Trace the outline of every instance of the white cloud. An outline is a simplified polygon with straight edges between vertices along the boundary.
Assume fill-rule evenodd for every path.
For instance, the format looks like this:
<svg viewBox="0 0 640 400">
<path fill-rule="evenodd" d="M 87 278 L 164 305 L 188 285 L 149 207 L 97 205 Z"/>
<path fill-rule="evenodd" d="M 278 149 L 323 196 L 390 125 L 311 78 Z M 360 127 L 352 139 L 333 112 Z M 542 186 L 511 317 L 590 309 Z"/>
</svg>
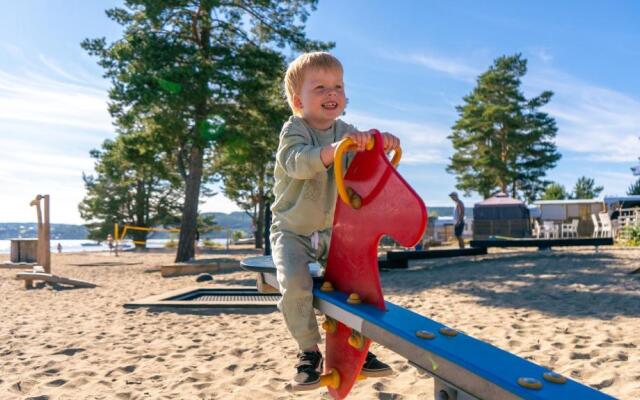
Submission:
<svg viewBox="0 0 640 400">
<path fill-rule="evenodd" d="M 482 70 L 469 65 L 462 61 L 444 57 L 440 57 L 430 54 L 412 54 L 407 57 L 409 61 L 417 64 L 432 70 L 446 74 L 454 78 L 466 81 L 474 81 L 479 74 L 482 73 Z"/>
<path fill-rule="evenodd" d="M 482 69 L 471 65 L 467 62 L 449 57 L 423 52 L 412 52 L 403 54 L 398 52 L 381 52 L 379 56 L 399 62 L 415 64 L 436 72 L 445 74 L 455 79 L 469 82 L 473 82 L 482 71 Z"/>
<path fill-rule="evenodd" d="M 349 110 L 345 118 L 346 121 L 354 125 L 361 130 L 365 130 L 374 128 L 383 132 L 385 131 L 390 132 L 397 136 L 401 139 L 401 146 L 403 150 L 402 163 L 420 164 L 431 163 L 446 163 L 451 150 L 449 140 L 446 138 L 449 133 L 449 128 L 445 125 L 440 125 L 424 122 L 410 122 L 402 120 L 383 118 L 355 110 L 353 111 Z"/>
<path fill-rule="evenodd" d="M 0 70 L 0 122 L 17 121 L 33 123 L 39 123 L 45 126 L 55 125 L 70 128 L 108 132 L 112 131 L 110 117 L 107 111 L 107 92 L 89 86 L 57 80 L 38 74 L 26 71 L 20 75 L 12 74 Z M 7 133 L 0 124 L 0 133 Z"/>
<path fill-rule="evenodd" d="M 525 89 L 535 91 L 552 90 L 555 94 L 545 111 L 556 119 L 558 126 L 557 143 L 561 151 L 564 149 L 579 153 L 584 160 L 616 162 L 634 162 L 640 155 L 640 100 L 629 95 L 585 82 L 567 74 L 554 70 L 547 70 L 542 72 L 534 71 L 525 81 Z"/>
<path fill-rule="evenodd" d="M 107 92 L 99 87 L 98 78 L 85 78 L 75 72 L 80 68 L 66 70 L 44 56 L 40 56 L 37 64 L 23 60 L 24 56 L 19 50 L 4 46 L 5 53 L 15 58 L 19 64 L 29 66 L 16 72 L 0 69 L 0 188 L 0 221 L 32 221 L 35 215 L 28 203 L 37 194 L 49 194 L 51 198 L 51 222 L 82 223 L 76 206 L 85 195 L 81 172 L 92 173 L 94 164 L 88 152 L 93 148 L 99 148 L 103 140 L 114 136 L 107 108 Z"/>
</svg>

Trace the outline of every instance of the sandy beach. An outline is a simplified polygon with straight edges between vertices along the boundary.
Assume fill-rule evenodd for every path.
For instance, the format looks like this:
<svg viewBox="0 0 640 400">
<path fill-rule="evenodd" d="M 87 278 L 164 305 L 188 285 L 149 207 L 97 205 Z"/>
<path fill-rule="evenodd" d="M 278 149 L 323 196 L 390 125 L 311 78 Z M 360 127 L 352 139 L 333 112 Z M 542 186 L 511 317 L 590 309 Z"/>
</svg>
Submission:
<svg viewBox="0 0 640 400">
<path fill-rule="evenodd" d="M 184 310 L 155 312 L 144 309 L 124 309 L 124 303 L 188 286 L 254 286 L 255 276 L 237 269 L 214 275 L 214 282 L 195 283 L 195 276 L 162 278 L 158 266 L 173 263 L 173 253 L 127 253 L 117 258 L 107 253 L 52 254 L 52 273 L 97 283 L 98 288 L 59 290 L 49 287 L 26 291 L 22 282 L 14 280 L 17 270 L 0 269 L 0 294 L 3 306 L 0 310 L 0 399 L 307 399 L 330 398 L 324 390 L 299 394 L 288 393 L 284 386 L 292 376 L 296 350 L 277 311 Z M 382 280 L 387 299 L 622 399 L 640 399 L 640 273 L 629 274 L 639 267 L 640 249 L 610 249 L 595 253 L 592 248 L 573 250 L 498 252 L 483 256 L 412 262 L 410 270 L 383 271 Z M 397 371 L 393 377 L 358 382 L 350 399 L 433 399 L 433 380 L 411 367 L 406 360 L 375 344 L 373 351 Z M 243 258 L 248 252 L 236 251 L 231 254 L 203 254 L 199 258 L 222 257 Z"/>
</svg>

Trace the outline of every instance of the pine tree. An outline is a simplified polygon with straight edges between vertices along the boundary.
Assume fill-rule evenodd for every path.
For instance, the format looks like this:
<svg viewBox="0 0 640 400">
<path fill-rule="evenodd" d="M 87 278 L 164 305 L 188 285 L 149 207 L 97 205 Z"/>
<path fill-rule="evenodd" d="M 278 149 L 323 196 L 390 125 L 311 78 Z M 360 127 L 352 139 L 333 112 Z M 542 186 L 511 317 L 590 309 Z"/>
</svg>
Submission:
<svg viewBox="0 0 640 400">
<path fill-rule="evenodd" d="M 174 224 L 179 221 L 182 181 L 175 171 L 171 168 L 172 162 L 163 156 L 148 129 L 119 135 L 115 140 L 105 140 L 101 150 L 92 150 L 91 155 L 95 160 L 95 175 L 83 175 L 86 190 L 86 194 L 79 206 L 80 215 L 86 222 L 90 238 L 101 241 L 105 239 L 108 234 L 113 232 L 114 223 L 148 227 L 164 224 Z M 147 233 L 140 231 L 131 231 L 135 241 L 146 241 Z"/>
<path fill-rule="evenodd" d="M 635 182 L 630 185 L 627 191 L 627 195 L 640 195 L 640 178 L 638 178 Z"/>
<path fill-rule="evenodd" d="M 467 193 L 475 191 L 486 198 L 497 190 L 533 201 L 549 182 L 542 179 L 548 169 L 554 167 L 560 156 L 553 141 L 557 131 L 555 120 L 539 109 L 549 102 L 553 93 L 546 91 L 531 99 L 526 99 L 520 89 L 521 81 L 527 70 L 527 61 L 519 54 L 511 56 L 503 56 L 496 59 L 492 67 L 478 78 L 476 87 L 470 94 L 464 97 L 465 104 L 457 107 L 459 117 L 450 136 L 455 151 L 447 168 L 448 172 L 456 174 L 457 188 Z"/>
<path fill-rule="evenodd" d="M 602 191 L 604 190 L 604 186 L 595 186 L 595 182 L 593 178 L 589 178 L 585 176 L 581 176 L 577 181 L 574 187 L 573 193 L 570 198 L 577 199 L 590 199 L 597 198 Z"/>
<path fill-rule="evenodd" d="M 551 183 L 546 186 L 545 190 L 539 200 L 563 200 L 569 197 L 564 186 L 560 184 L 556 183 Z"/>
<path fill-rule="evenodd" d="M 315 8 L 317 0 L 252 0 L 225 2 L 210 0 L 175 0 L 170 2 L 153 0 L 124 0 L 124 8 L 114 8 L 107 11 L 108 17 L 123 26 L 123 37 L 108 45 L 105 38 L 84 40 L 82 46 L 92 55 L 97 56 L 107 78 L 112 80 L 110 111 L 119 126 L 129 128 L 142 117 L 151 119 L 157 128 L 158 140 L 167 147 L 173 147 L 177 167 L 184 182 L 184 199 L 176 261 L 186 261 L 193 257 L 199 201 L 202 185 L 207 183 L 211 177 L 205 175 L 205 160 L 210 157 L 224 122 L 234 110 L 234 104 L 241 93 L 238 83 L 250 78 L 256 70 L 255 65 L 263 57 L 270 57 L 276 48 L 288 47 L 295 51 L 330 47 L 322 43 L 308 40 L 304 34 L 304 23 L 311 9 Z"/>
</svg>

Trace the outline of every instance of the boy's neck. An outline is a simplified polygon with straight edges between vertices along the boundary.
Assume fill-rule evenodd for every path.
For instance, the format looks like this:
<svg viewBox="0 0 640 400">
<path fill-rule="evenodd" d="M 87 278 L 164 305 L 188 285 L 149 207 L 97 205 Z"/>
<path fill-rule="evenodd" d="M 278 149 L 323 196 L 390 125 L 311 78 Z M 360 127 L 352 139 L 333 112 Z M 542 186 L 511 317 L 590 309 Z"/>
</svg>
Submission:
<svg viewBox="0 0 640 400">
<path fill-rule="evenodd" d="M 336 120 L 326 121 L 313 121 L 306 118 L 302 117 L 305 122 L 312 128 L 319 130 L 326 130 L 332 127 L 335 121 Z"/>
</svg>

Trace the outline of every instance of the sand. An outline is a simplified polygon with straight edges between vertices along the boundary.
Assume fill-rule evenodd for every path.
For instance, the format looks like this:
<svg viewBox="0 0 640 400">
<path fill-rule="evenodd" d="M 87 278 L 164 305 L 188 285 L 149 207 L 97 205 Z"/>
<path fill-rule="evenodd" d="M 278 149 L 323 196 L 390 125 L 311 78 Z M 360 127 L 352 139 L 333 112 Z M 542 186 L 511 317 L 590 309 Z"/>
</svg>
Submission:
<svg viewBox="0 0 640 400">
<path fill-rule="evenodd" d="M 52 254 L 52 273 L 94 282 L 99 288 L 63 290 L 48 287 L 26 291 L 22 282 L 14 280 L 16 270 L 0 270 L 0 399 L 308 399 L 329 398 L 324 390 L 292 395 L 284 389 L 293 372 L 296 350 L 277 311 L 157 311 L 124 309 L 126 302 L 188 286 L 255 285 L 254 275 L 237 270 L 216 274 L 214 282 L 196 283 L 194 276 L 161 278 L 158 267 L 173 261 L 172 253 L 125 253 L 117 258 L 106 253 Z M 640 274 L 629 274 L 639 266 L 640 250 L 611 249 L 596 254 L 592 249 L 545 252 L 503 252 L 475 257 L 412 262 L 410 270 L 382 272 L 383 287 L 389 300 L 517 354 L 622 399 L 640 399 Z M 393 377 L 358 382 L 350 399 L 433 399 L 433 380 L 414 369 L 402 358 L 375 344 L 373 351 L 397 371 Z M 243 251 L 235 251 L 231 257 L 243 258 Z"/>
</svg>

